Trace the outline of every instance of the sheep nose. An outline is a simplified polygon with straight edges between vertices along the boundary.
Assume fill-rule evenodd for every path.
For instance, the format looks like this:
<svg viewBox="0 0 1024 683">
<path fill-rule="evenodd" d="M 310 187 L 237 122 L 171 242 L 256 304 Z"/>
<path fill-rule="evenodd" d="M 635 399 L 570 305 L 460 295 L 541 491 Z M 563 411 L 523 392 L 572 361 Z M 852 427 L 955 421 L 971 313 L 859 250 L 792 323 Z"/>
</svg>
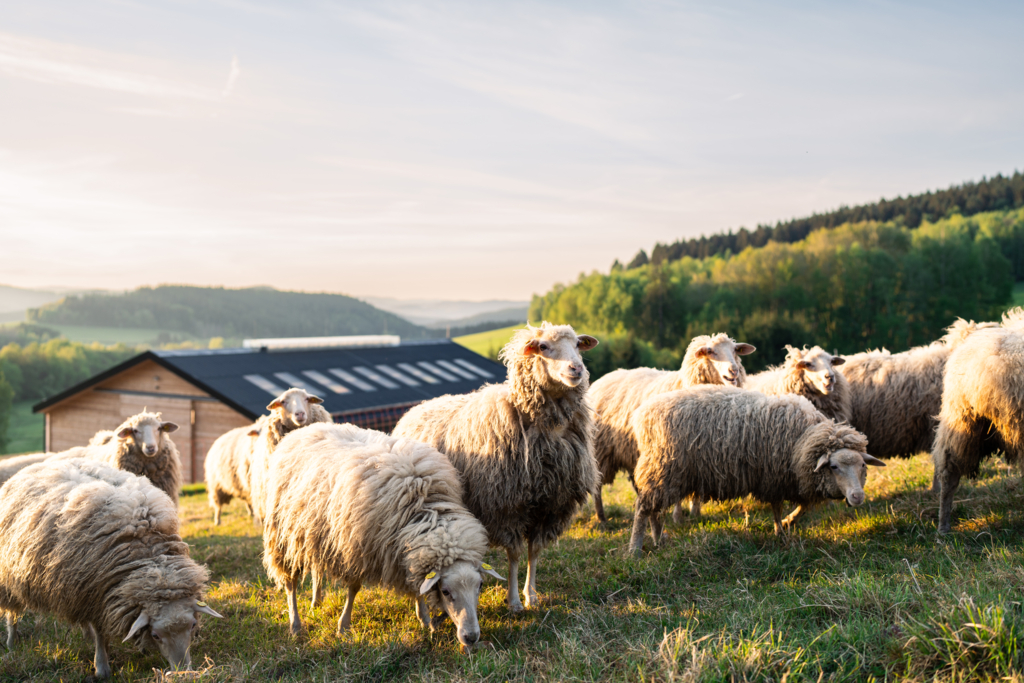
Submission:
<svg viewBox="0 0 1024 683">
<path fill-rule="evenodd" d="M 462 639 L 464 644 L 468 645 L 472 645 L 478 642 L 480 635 L 480 631 L 467 632 L 469 633 L 464 634 Z"/>
<path fill-rule="evenodd" d="M 150 445 L 146 445 L 143 449 L 144 453 L 148 455 L 153 455 L 156 451 L 157 450 L 155 446 Z"/>
<path fill-rule="evenodd" d="M 301 412 L 295 414 L 295 418 L 296 422 L 300 423 L 304 422 L 306 417 L 305 413 Z"/>
</svg>

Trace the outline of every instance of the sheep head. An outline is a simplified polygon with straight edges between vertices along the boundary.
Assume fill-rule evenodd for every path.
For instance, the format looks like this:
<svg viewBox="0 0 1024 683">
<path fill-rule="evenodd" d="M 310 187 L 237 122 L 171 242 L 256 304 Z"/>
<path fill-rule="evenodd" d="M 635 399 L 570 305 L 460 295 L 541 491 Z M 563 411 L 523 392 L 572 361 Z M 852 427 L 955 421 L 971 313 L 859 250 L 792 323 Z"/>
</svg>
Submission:
<svg viewBox="0 0 1024 683">
<path fill-rule="evenodd" d="M 683 372 L 687 374 L 689 385 L 712 384 L 721 384 L 742 387 L 746 377 L 740 357 L 754 352 L 756 348 L 749 344 L 736 342 L 723 333 L 719 333 L 712 336 L 702 335 L 694 338 L 689 345 L 682 366 Z"/>
<path fill-rule="evenodd" d="M 817 346 L 810 349 L 800 349 L 787 345 L 788 355 L 785 363 L 786 367 L 794 369 L 802 374 L 803 379 L 817 392 L 823 395 L 831 395 L 837 381 L 837 372 L 834 368 L 845 363 L 845 358 L 832 355 Z"/>
<path fill-rule="evenodd" d="M 311 415 L 310 405 L 323 403 L 322 399 L 299 388 L 289 388 L 268 405 L 267 409 L 276 412 L 283 423 L 289 423 L 294 428 L 302 427 L 308 422 Z"/>
<path fill-rule="evenodd" d="M 865 501 L 864 487 L 868 466 L 885 466 L 884 462 L 866 453 L 867 439 L 861 433 L 845 424 L 838 424 L 829 419 L 808 428 L 801 440 L 807 458 L 813 458 L 814 466 L 810 476 L 818 495 L 826 499 L 845 499 L 849 506 L 858 506 Z"/>
<path fill-rule="evenodd" d="M 456 626 L 458 641 L 467 648 L 476 644 L 480 636 L 480 630 L 477 613 L 480 592 L 484 575 L 490 575 L 504 581 L 488 564 L 478 565 L 460 559 L 439 572 L 430 572 L 420 587 L 420 596 L 433 593 L 432 602 L 440 606 Z"/>
<path fill-rule="evenodd" d="M 198 626 L 197 614 L 204 613 L 214 617 L 221 618 L 219 614 L 203 602 L 190 597 L 163 604 L 149 605 L 145 607 L 131 627 L 124 641 L 140 636 L 140 644 L 144 647 L 154 647 L 159 650 L 174 670 L 186 670 L 191 668 L 190 649 L 192 637 Z"/>
<path fill-rule="evenodd" d="M 577 388 L 589 375 L 580 354 L 598 345 L 598 339 L 588 335 L 579 335 L 568 325 L 555 326 L 545 322 L 538 328 L 528 326 L 514 335 L 512 339 L 502 350 L 500 357 L 507 363 L 511 363 L 518 357 L 535 359 L 534 368 L 540 375 L 546 386 L 552 383 L 561 384 L 569 388 Z"/>
<path fill-rule="evenodd" d="M 155 456 L 164 446 L 163 442 L 165 435 L 175 431 L 179 428 L 175 423 L 163 421 L 159 413 L 152 413 L 144 412 L 130 418 L 116 430 L 116 436 L 120 442 L 131 442 L 136 445 L 140 453 L 148 457 Z"/>
</svg>

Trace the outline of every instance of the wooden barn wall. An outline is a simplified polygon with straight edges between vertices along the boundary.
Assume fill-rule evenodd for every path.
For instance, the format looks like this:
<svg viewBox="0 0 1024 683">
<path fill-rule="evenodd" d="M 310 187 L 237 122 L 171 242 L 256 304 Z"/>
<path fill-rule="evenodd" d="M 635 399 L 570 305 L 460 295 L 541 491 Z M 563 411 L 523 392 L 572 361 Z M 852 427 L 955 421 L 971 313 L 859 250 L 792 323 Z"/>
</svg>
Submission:
<svg viewBox="0 0 1024 683">
<path fill-rule="evenodd" d="M 48 451 L 61 451 L 86 444 L 97 430 L 115 428 L 127 418 L 145 410 L 160 412 L 164 419 L 178 424 L 179 428 L 171 436 L 180 454 L 183 478 L 186 483 L 203 481 L 206 454 L 215 439 L 228 430 L 251 423 L 244 416 L 209 396 L 183 378 L 151 361 L 147 361 L 51 408 L 48 412 Z"/>
</svg>

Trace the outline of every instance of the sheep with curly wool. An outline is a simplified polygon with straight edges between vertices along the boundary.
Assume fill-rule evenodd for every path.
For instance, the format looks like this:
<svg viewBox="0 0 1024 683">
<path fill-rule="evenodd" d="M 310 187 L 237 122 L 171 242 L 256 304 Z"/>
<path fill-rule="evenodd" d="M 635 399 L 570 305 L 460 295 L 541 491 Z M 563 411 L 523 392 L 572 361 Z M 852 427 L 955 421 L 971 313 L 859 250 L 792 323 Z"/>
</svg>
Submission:
<svg viewBox="0 0 1024 683">
<path fill-rule="evenodd" d="M 632 424 L 640 453 L 634 476 L 637 492 L 630 550 L 640 554 L 645 528 L 650 524 L 655 547 L 662 541 L 661 511 L 691 493 L 712 500 L 729 500 L 749 495 L 772 506 L 777 534 L 794 524 L 809 506 L 824 500 L 845 498 L 851 506 L 863 504 L 866 465 L 884 466 L 883 462 L 866 453 L 867 439 L 856 430 L 822 415 L 806 398 L 794 395 L 767 396 L 759 392 L 723 386 L 704 386 L 658 395 L 645 402 L 634 414 Z M 783 520 L 782 504 L 788 500 L 800 506 Z"/>
<path fill-rule="evenodd" d="M 744 387 L 747 377 L 740 357 L 755 352 L 755 347 L 749 344 L 736 342 L 722 332 L 711 336 L 701 335 L 693 338 L 688 346 L 679 371 L 664 371 L 650 368 L 622 369 L 611 372 L 594 382 L 589 391 L 588 399 L 594 409 L 595 436 L 594 452 L 601 480 L 593 496 L 598 520 L 607 522 L 600 486 L 611 484 L 619 471 L 625 471 L 632 477 L 638 455 L 630 424 L 633 413 L 644 401 L 655 395 L 694 386 L 710 384 Z M 699 513 L 699 501 L 694 501 L 691 506 L 694 513 Z"/>
<path fill-rule="evenodd" d="M 99 430 L 89 439 L 88 444 L 90 446 L 98 446 L 108 444 L 115 436 L 115 432 L 111 430 Z"/>
<path fill-rule="evenodd" d="M 748 376 L 744 388 L 771 395 L 796 394 L 807 399 L 824 415 L 839 422 L 848 422 L 850 417 L 850 392 L 848 383 L 841 371 L 836 369 L 845 363 L 845 358 L 830 354 L 817 346 L 800 349 L 786 344 L 787 356 L 782 366 L 769 369 L 763 372 Z"/>
<path fill-rule="evenodd" d="M 292 387 L 286 390 L 268 405 L 269 415 L 264 416 L 249 461 L 248 476 L 249 502 L 258 523 L 262 524 L 265 519 L 265 503 L 264 499 L 267 474 L 272 456 L 277 446 L 284 437 L 292 431 L 314 423 L 333 423 L 331 416 L 321 405 L 324 400 L 299 388 Z"/>
<path fill-rule="evenodd" d="M 44 453 L 27 454 L 0 459 L 0 486 L 16 474 L 26 467 L 46 460 L 53 456 L 53 453 L 46 452 Z"/>
<path fill-rule="evenodd" d="M 508 605 L 514 613 L 523 610 L 518 587 L 518 564 L 525 545 L 529 553 L 525 593 L 527 608 L 537 605 L 536 577 L 539 554 L 569 526 L 578 508 L 596 488 L 597 474 L 592 452 L 592 420 L 585 398 L 590 377 L 579 353 L 597 346 L 596 338 L 578 334 L 569 326 L 544 323 L 539 327 L 528 326 L 517 331 L 499 355 L 509 368 L 505 383 L 488 385 L 469 394 L 439 397 L 414 407 L 400 420 L 393 433 L 428 444 L 445 454 L 462 476 L 467 508 L 485 525 L 490 544 L 505 549 L 509 563 Z"/>
<path fill-rule="evenodd" d="M 157 648 L 175 669 L 190 668 L 189 648 L 199 613 L 220 616 L 200 600 L 208 578 L 207 570 L 189 558 L 188 546 L 181 540 L 177 513 L 171 499 L 148 480 L 97 461 L 82 459 L 57 459 L 27 467 L 0 488 L 0 609 L 7 611 L 8 647 L 12 647 L 16 636 L 16 616 L 26 611 L 51 614 L 59 620 L 81 626 L 95 644 L 95 672 L 100 679 L 111 675 L 106 643 L 112 638 L 131 640 L 143 648 Z"/>
<path fill-rule="evenodd" d="M 1024 454 L 1024 332 L 1011 317 L 1006 327 L 991 328 L 976 331 L 951 353 L 945 365 L 944 384 L 936 434 L 932 454 L 940 495 L 938 530 L 941 535 L 950 532 L 953 498 L 962 477 L 974 478 L 978 475 L 980 462 L 995 452 L 1002 451 L 1007 462 L 1020 468 Z"/>
<path fill-rule="evenodd" d="M 348 598 L 338 622 L 338 633 L 349 629 L 355 598 L 362 585 L 382 585 L 414 598 L 417 613 L 425 627 L 431 627 L 430 611 L 433 607 L 448 615 L 456 625 L 458 641 L 469 648 L 479 640 L 478 599 L 484 573 L 500 577 L 482 560 L 487 548 L 486 529 L 464 506 L 458 472 L 442 454 L 425 444 L 348 425 L 317 424 L 292 432 L 281 441 L 269 466 L 264 535 L 264 563 L 271 578 L 288 593 L 290 631 L 297 636 L 303 630 L 297 606 L 297 587 L 308 572 L 346 584 Z"/>
<path fill-rule="evenodd" d="M 261 416 L 254 424 L 230 430 L 216 439 L 207 453 L 204 463 L 205 479 L 210 507 L 214 510 L 214 524 L 220 526 L 222 508 L 237 497 L 245 503 L 249 516 L 253 517 L 253 510 L 251 505 L 249 483 L 249 472 L 253 450 L 266 416 Z"/>
</svg>

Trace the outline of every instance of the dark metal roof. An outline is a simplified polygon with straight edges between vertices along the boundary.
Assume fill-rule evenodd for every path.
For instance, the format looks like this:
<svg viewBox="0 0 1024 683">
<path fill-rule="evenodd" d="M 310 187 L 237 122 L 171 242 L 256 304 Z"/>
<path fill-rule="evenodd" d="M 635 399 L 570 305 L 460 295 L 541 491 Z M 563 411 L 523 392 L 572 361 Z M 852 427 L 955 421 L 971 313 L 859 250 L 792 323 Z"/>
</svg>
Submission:
<svg viewBox="0 0 1024 683">
<path fill-rule="evenodd" d="M 505 381 L 506 368 L 449 340 L 430 340 L 421 342 L 405 342 L 395 346 L 280 350 L 269 351 L 248 349 L 147 351 L 33 406 L 33 412 L 39 412 L 112 377 L 146 360 L 153 360 L 251 419 L 267 412 L 266 407 L 276 393 L 272 389 L 284 390 L 298 384 L 290 379 L 297 379 L 324 400 L 324 407 L 335 415 L 416 403 L 446 394 L 467 393 L 487 383 Z"/>
</svg>

